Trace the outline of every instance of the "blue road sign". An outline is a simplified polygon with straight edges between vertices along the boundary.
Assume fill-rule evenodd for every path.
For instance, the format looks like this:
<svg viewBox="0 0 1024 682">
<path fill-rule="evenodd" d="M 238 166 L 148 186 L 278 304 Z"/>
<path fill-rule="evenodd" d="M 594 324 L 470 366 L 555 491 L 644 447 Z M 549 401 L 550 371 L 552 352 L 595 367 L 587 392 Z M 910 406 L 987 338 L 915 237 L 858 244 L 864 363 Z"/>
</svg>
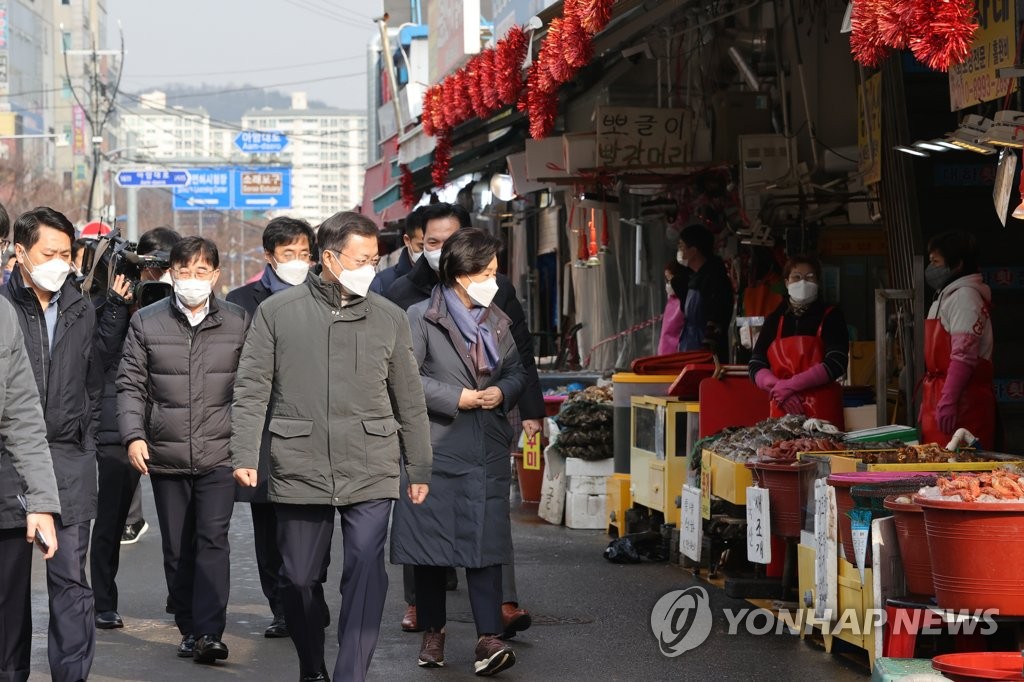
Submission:
<svg viewBox="0 0 1024 682">
<path fill-rule="evenodd" d="M 244 153 L 279 153 L 288 145 L 288 139 L 286 135 L 278 131 L 256 131 L 244 130 L 237 135 L 234 141 L 237 148 Z"/>
<path fill-rule="evenodd" d="M 291 183 L 291 166 L 279 166 L 277 167 L 244 167 L 234 169 L 233 204 L 233 208 L 243 210 L 257 210 L 284 209 L 292 207 Z"/>
<path fill-rule="evenodd" d="M 232 183 L 235 169 L 230 167 L 213 168 L 189 169 L 190 181 L 187 186 L 175 188 L 174 193 L 173 209 L 177 211 L 202 210 L 206 209 L 219 210 L 229 210 L 233 208 L 232 201 Z"/>
<path fill-rule="evenodd" d="M 190 179 L 189 171 L 185 170 L 122 170 L 117 173 L 116 181 L 119 186 L 124 188 L 135 187 L 182 187 L 188 184 Z"/>
</svg>

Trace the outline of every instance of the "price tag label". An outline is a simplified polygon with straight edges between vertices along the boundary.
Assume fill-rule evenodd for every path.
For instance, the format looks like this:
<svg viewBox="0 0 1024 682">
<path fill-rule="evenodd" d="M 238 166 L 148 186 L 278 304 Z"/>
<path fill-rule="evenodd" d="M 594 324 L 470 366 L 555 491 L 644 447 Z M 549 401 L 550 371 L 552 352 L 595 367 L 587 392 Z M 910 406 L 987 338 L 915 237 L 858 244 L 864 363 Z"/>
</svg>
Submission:
<svg viewBox="0 0 1024 682">
<path fill-rule="evenodd" d="M 683 555 L 696 562 L 700 561 L 702 542 L 701 489 L 683 484 L 681 498 L 682 506 L 681 510 L 680 549 Z"/>
<path fill-rule="evenodd" d="M 747 541 L 747 557 L 749 561 L 762 564 L 771 564 L 770 516 L 769 511 L 770 502 L 768 489 L 756 487 L 747 487 L 746 491 Z"/>
<path fill-rule="evenodd" d="M 538 433 L 531 437 L 524 436 L 525 445 L 523 449 L 524 469 L 533 470 L 539 470 L 541 467 L 541 435 Z"/>
</svg>

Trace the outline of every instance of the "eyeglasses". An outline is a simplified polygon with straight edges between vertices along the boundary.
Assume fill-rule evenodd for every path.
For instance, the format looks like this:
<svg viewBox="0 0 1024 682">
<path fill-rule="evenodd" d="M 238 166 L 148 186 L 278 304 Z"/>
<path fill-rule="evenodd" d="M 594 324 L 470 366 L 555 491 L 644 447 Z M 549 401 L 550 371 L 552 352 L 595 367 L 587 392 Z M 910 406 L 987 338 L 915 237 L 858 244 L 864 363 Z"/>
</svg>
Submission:
<svg viewBox="0 0 1024 682">
<path fill-rule="evenodd" d="M 176 279 L 192 279 L 192 278 L 205 280 L 211 278 L 217 270 L 201 267 L 200 267 L 193 270 L 186 268 L 173 268 L 172 271 Z"/>
<path fill-rule="evenodd" d="M 331 252 L 336 254 L 339 256 L 343 256 L 353 263 L 354 263 L 357 268 L 361 268 L 367 265 L 374 266 L 374 267 L 381 261 L 379 256 L 368 258 L 355 259 L 348 255 L 341 252 Z"/>
<path fill-rule="evenodd" d="M 791 283 L 795 283 L 801 281 L 816 282 L 817 276 L 813 273 L 802 274 L 798 272 L 791 272 L 787 280 L 787 281 Z"/>
</svg>

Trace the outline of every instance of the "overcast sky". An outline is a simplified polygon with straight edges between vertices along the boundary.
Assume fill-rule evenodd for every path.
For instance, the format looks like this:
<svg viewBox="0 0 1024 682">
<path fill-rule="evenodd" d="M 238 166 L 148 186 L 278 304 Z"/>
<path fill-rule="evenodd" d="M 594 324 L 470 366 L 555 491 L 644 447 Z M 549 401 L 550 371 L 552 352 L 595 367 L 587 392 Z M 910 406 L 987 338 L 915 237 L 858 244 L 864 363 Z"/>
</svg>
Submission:
<svg viewBox="0 0 1024 682">
<path fill-rule="evenodd" d="M 120 20 L 125 35 L 126 57 L 122 87 L 131 93 L 173 81 L 196 85 L 205 83 L 226 88 L 243 84 L 272 85 L 281 92 L 304 91 L 331 106 L 366 110 L 366 46 L 377 30 L 371 20 L 380 4 L 377 0 L 176 0 L 167 3 L 151 0 L 107 0 L 109 47 L 118 45 L 117 24 Z"/>
</svg>

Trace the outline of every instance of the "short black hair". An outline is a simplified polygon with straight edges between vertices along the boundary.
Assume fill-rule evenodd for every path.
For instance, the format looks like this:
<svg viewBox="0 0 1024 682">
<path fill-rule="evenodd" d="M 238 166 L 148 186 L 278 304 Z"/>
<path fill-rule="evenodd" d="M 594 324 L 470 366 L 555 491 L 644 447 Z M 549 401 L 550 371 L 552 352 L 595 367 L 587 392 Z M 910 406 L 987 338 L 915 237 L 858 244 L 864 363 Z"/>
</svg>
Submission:
<svg viewBox="0 0 1024 682">
<path fill-rule="evenodd" d="M 305 236 L 307 240 L 311 253 L 314 249 L 316 244 L 316 236 L 310 224 L 304 220 L 283 216 L 272 219 L 267 225 L 263 233 L 262 242 L 264 251 L 272 254 L 277 247 L 290 244 Z"/>
<path fill-rule="evenodd" d="M 497 254 L 501 244 L 499 239 L 477 228 L 466 228 L 459 230 L 445 242 L 442 250 L 439 269 L 439 280 L 444 286 L 453 287 L 458 276 L 475 274 L 483 271 Z"/>
<path fill-rule="evenodd" d="M 408 214 L 405 220 L 403 231 L 404 235 L 411 239 L 414 238 L 417 231 L 423 231 L 425 227 L 425 222 L 422 217 L 423 207 L 418 207 Z"/>
<path fill-rule="evenodd" d="M 75 231 L 71 222 L 61 213 L 49 207 L 38 207 L 22 214 L 16 221 L 14 225 L 14 243 L 20 245 L 27 250 L 32 248 L 39 241 L 39 230 L 42 225 L 65 233 L 72 243 L 75 239 Z"/>
<path fill-rule="evenodd" d="M 977 244 L 973 235 L 965 231 L 959 230 L 949 230 L 932 237 L 929 241 L 927 247 L 927 255 L 936 252 L 943 257 L 946 267 L 953 271 L 962 266 L 959 274 L 972 274 L 979 271 L 979 256 Z"/>
<path fill-rule="evenodd" d="M 344 249 L 350 237 L 355 235 L 367 238 L 375 238 L 379 237 L 379 231 L 375 223 L 364 215 L 350 211 L 342 211 L 331 216 L 320 225 L 317 231 L 317 238 L 320 249 L 327 250 L 337 253 Z"/>
<path fill-rule="evenodd" d="M 714 238 L 710 231 L 698 224 L 690 224 L 683 228 L 679 236 L 679 241 L 684 243 L 688 246 L 696 248 L 706 259 L 713 255 Z"/>
<path fill-rule="evenodd" d="M 140 255 L 150 255 L 159 252 L 169 253 L 176 244 L 181 241 L 182 237 L 179 233 L 169 227 L 163 226 L 158 226 L 147 231 L 141 235 L 137 247 L 137 253 Z"/>
<path fill-rule="evenodd" d="M 181 239 L 171 248 L 169 259 L 171 266 L 189 266 L 196 260 L 206 261 L 215 269 L 219 269 L 219 254 L 216 244 L 208 239 L 196 236 L 189 236 Z"/>
<path fill-rule="evenodd" d="M 72 241 L 72 260 L 74 260 L 78 253 L 82 251 L 92 240 L 88 238 L 80 237 Z"/>
<path fill-rule="evenodd" d="M 432 220 L 453 217 L 457 219 L 461 228 L 472 227 L 472 222 L 469 213 L 462 207 L 457 204 L 440 202 L 427 205 L 421 208 L 422 212 L 421 216 L 423 225 L 425 231 L 427 223 Z"/>
<path fill-rule="evenodd" d="M 0 238 L 6 238 L 10 231 L 11 222 L 10 217 L 5 207 L 0 203 Z"/>
</svg>

